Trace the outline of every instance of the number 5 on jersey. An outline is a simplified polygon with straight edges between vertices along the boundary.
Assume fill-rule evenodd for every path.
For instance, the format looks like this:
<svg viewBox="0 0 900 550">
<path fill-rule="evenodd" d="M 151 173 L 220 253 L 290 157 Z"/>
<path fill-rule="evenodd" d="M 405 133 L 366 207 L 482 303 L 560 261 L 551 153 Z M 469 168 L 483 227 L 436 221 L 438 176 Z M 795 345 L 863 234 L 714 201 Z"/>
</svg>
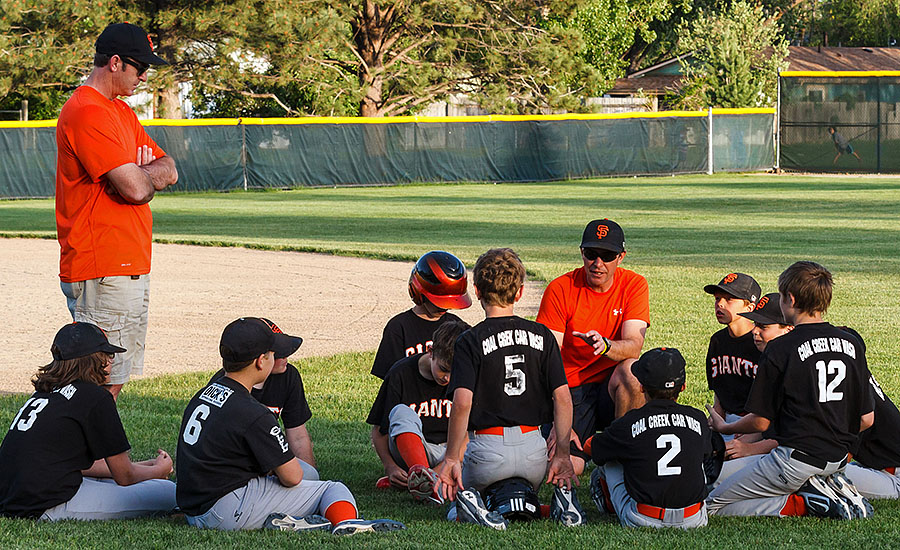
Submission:
<svg viewBox="0 0 900 550">
<path fill-rule="evenodd" d="M 189 445 L 193 445 L 198 441 L 202 428 L 201 421 L 206 419 L 209 415 L 210 411 L 209 406 L 205 404 L 199 404 L 194 410 L 187 422 L 182 437 L 185 443 Z"/>
<path fill-rule="evenodd" d="M 518 396 L 525 392 L 526 388 L 525 372 L 517 367 L 525 364 L 525 356 L 521 354 L 517 355 L 505 356 L 505 377 L 504 392 L 510 396 Z"/>
</svg>

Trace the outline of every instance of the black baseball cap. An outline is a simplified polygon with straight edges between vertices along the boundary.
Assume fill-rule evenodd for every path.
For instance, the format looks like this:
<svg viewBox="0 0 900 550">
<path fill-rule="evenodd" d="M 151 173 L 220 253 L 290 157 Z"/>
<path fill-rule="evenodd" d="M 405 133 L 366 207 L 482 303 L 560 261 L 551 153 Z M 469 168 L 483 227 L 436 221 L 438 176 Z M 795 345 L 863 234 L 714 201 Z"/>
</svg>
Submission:
<svg viewBox="0 0 900 550">
<path fill-rule="evenodd" d="M 744 313 L 740 313 L 740 315 L 762 325 L 775 324 L 788 325 L 784 317 L 780 306 L 779 297 L 779 292 L 767 294 L 760 299 L 752 312 Z"/>
<path fill-rule="evenodd" d="M 104 54 L 126 56 L 149 65 L 169 65 L 167 62 L 153 53 L 153 43 L 149 36 L 141 27 L 128 23 L 116 23 L 108 25 L 102 32 L 95 43 L 96 52 Z"/>
<path fill-rule="evenodd" d="M 734 272 L 727 275 L 716 285 L 707 285 L 703 288 L 706 293 L 713 294 L 717 291 L 722 291 L 737 298 L 747 300 L 753 303 L 757 302 L 761 293 L 761 287 L 752 276 L 741 273 Z"/>
<path fill-rule="evenodd" d="M 112 354 L 125 352 L 126 349 L 110 344 L 105 333 L 96 325 L 85 322 L 75 322 L 62 327 L 57 333 L 51 347 L 52 356 L 54 360 L 69 360 L 87 356 L 100 351 Z"/>
<path fill-rule="evenodd" d="M 287 335 L 273 322 L 265 318 L 259 319 L 268 325 L 272 332 L 280 336 L 276 338 L 273 349 L 275 358 L 279 359 L 288 357 L 298 350 L 303 341 L 301 337 Z"/>
<path fill-rule="evenodd" d="M 270 351 L 292 349 L 291 354 L 299 347 L 299 339 L 273 330 L 271 326 L 262 319 L 253 317 L 242 317 L 232 322 L 225 327 L 221 336 L 219 349 L 221 357 L 225 360 L 235 363 L 248 362 Z"/>
<path fill-rule="evenodd" d="M 588 223 L 583 233 L 581 248 L 593 248 L 609 250 L 618 253 L 625 251 L 625 243 L 624 232 L 616 222 L 606 219 L 601 220 L 594 220 Z"/>
<path fill-rule="evenodd" d="M 686 363 L 678 349 L 662 347 L 653 349 L 646 352 L 631 366 L 632 373 L 645 388 L 660 390 L 679 388 L 685 383 L 686 377 L 685 367 Z"/>
</svg>

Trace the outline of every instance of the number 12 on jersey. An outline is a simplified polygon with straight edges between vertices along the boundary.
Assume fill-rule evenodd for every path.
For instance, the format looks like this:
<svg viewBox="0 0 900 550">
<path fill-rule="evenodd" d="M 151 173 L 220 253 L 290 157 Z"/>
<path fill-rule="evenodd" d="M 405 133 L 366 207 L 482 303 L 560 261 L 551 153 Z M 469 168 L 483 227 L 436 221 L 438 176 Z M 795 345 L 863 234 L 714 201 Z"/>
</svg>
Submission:
<svg viewBox="0 0 900 550">
<path fill-rule="evenodd" d="M 815 365 L 818 375 L 818 382 L 819 402 L 841 401 L 843 398 L 843 392 L 836 391 L 841 382 L 843 381 L 846 375 L 846 366 L 841 360 L 831 360 L 827 364 L 823 361 L 817 361 Z M 834 375 L 830 382 L 827 380 L 830 375 Z"/>
</svg>

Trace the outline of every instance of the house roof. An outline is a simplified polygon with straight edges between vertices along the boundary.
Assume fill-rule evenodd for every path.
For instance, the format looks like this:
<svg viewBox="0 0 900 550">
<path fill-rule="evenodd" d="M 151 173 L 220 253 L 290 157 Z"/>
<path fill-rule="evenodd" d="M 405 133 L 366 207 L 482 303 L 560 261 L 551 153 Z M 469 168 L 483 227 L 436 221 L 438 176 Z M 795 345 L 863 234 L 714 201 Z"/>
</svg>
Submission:
<svg viewBox="0 0 900 550">
<path fill-rule="evenodd" d="M 789 64 L 787 71 L 900 71 L 900 48 L 876 47 L 812 47 L 790 46 L 787 60 Z"/>
<path fill-rule="evenodd" d="M 608 95 L 631 95 L 639 93 L 639 91 L 649 95 L 663 95 L 677 91 L 680 87 L 683 75 L 664 75 L 662 76 L 643 76 L 632 78 L 631 76 L 617 79 L 613 88 L 606 92 Z"/>
</svg>

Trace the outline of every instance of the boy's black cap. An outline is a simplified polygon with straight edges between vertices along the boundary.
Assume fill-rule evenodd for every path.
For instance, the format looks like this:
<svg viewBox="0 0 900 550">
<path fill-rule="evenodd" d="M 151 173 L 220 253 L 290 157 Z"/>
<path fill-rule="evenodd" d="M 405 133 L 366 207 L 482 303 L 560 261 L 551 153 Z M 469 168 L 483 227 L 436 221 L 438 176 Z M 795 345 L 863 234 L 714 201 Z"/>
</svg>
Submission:
<svg viewBox="0 0 900 550">
<path fill-rule="evenodd" d="M 686 362 L 677 348 L 655 348 L 644 353 L 631 367 L 633 374 L 645 388 L 660 390 L 679 388 L 685 383 L 686 377 L 685 368 Z"/>
<path fill-rule="evenodd" d="M 76 322 L 64 326 L 57 333 L 51 347 L 51 352 L 54 360 L 69 360 L 87 356 L 100 351 L 112 354 L 125 352 L 126 349 L 110 344 L 105 333 L 96 325 L 84 322 Z"/>
<path fill-rule="evenodd" d="M 232 322 L 225 327 L 221 336 L 219 349 L 221 357 L 225 360 L 235 363 L 248 362 L 270 351 L 292 349 L 291 354 L 299 347 L 299 339 L 273 330 L 270 324 L 259 318 L 251 317 L 243 317 Z"/>
<path fill-rule="evenodd" d="M 276 337 L 273 350 L 275 358 L 279 359 L 288 357 L 298 350 L 303 341 L 301 337 L 287 335 L 273 322 L 265 318 L 260 318 L 261 321 L 268 325 L 272 332 L 280 336 Z"/>
<path fill-rule="evenodd" d="M 779 292 L 767 294 L 760 299 L 752 312 L 744 313 L 738 314 L 762 325 L 775 324 L 787 325 L 788 324 L 784 318 L 780 305 L 779 298 Z"/>
<path fill-rule="evenodd" d="M 153 53 L 153 45 L 149 36 L 141 27 L 128 23 L 115 23 L 107 26 L 102 32 L 96 41 L 95 45 L 97 53 L 125 56 L 150 65 L 169 65 L 167 62 Z"/>
<path fill-rule="evenodd" d="M 754 278 L 746 274 L 734 272 L 727 275 L 716 285 L 707 285 L 703 288 L 706 293 L 713 294 L 717 291 L 722 291 L 731 295 L 737 298 L 744 299 L 754 303 L 758 302 L 761 292 L 761 288 Z"/>
<path fill-rule="evenodd" d="M 624 232 L 616 222 L 606 219 L 594 220 L 588 223 L 583 233 L 581 248 L 595 248 L 608 250 L 619 253 L 625 251 L 625 243 Z"/>
</svg>

